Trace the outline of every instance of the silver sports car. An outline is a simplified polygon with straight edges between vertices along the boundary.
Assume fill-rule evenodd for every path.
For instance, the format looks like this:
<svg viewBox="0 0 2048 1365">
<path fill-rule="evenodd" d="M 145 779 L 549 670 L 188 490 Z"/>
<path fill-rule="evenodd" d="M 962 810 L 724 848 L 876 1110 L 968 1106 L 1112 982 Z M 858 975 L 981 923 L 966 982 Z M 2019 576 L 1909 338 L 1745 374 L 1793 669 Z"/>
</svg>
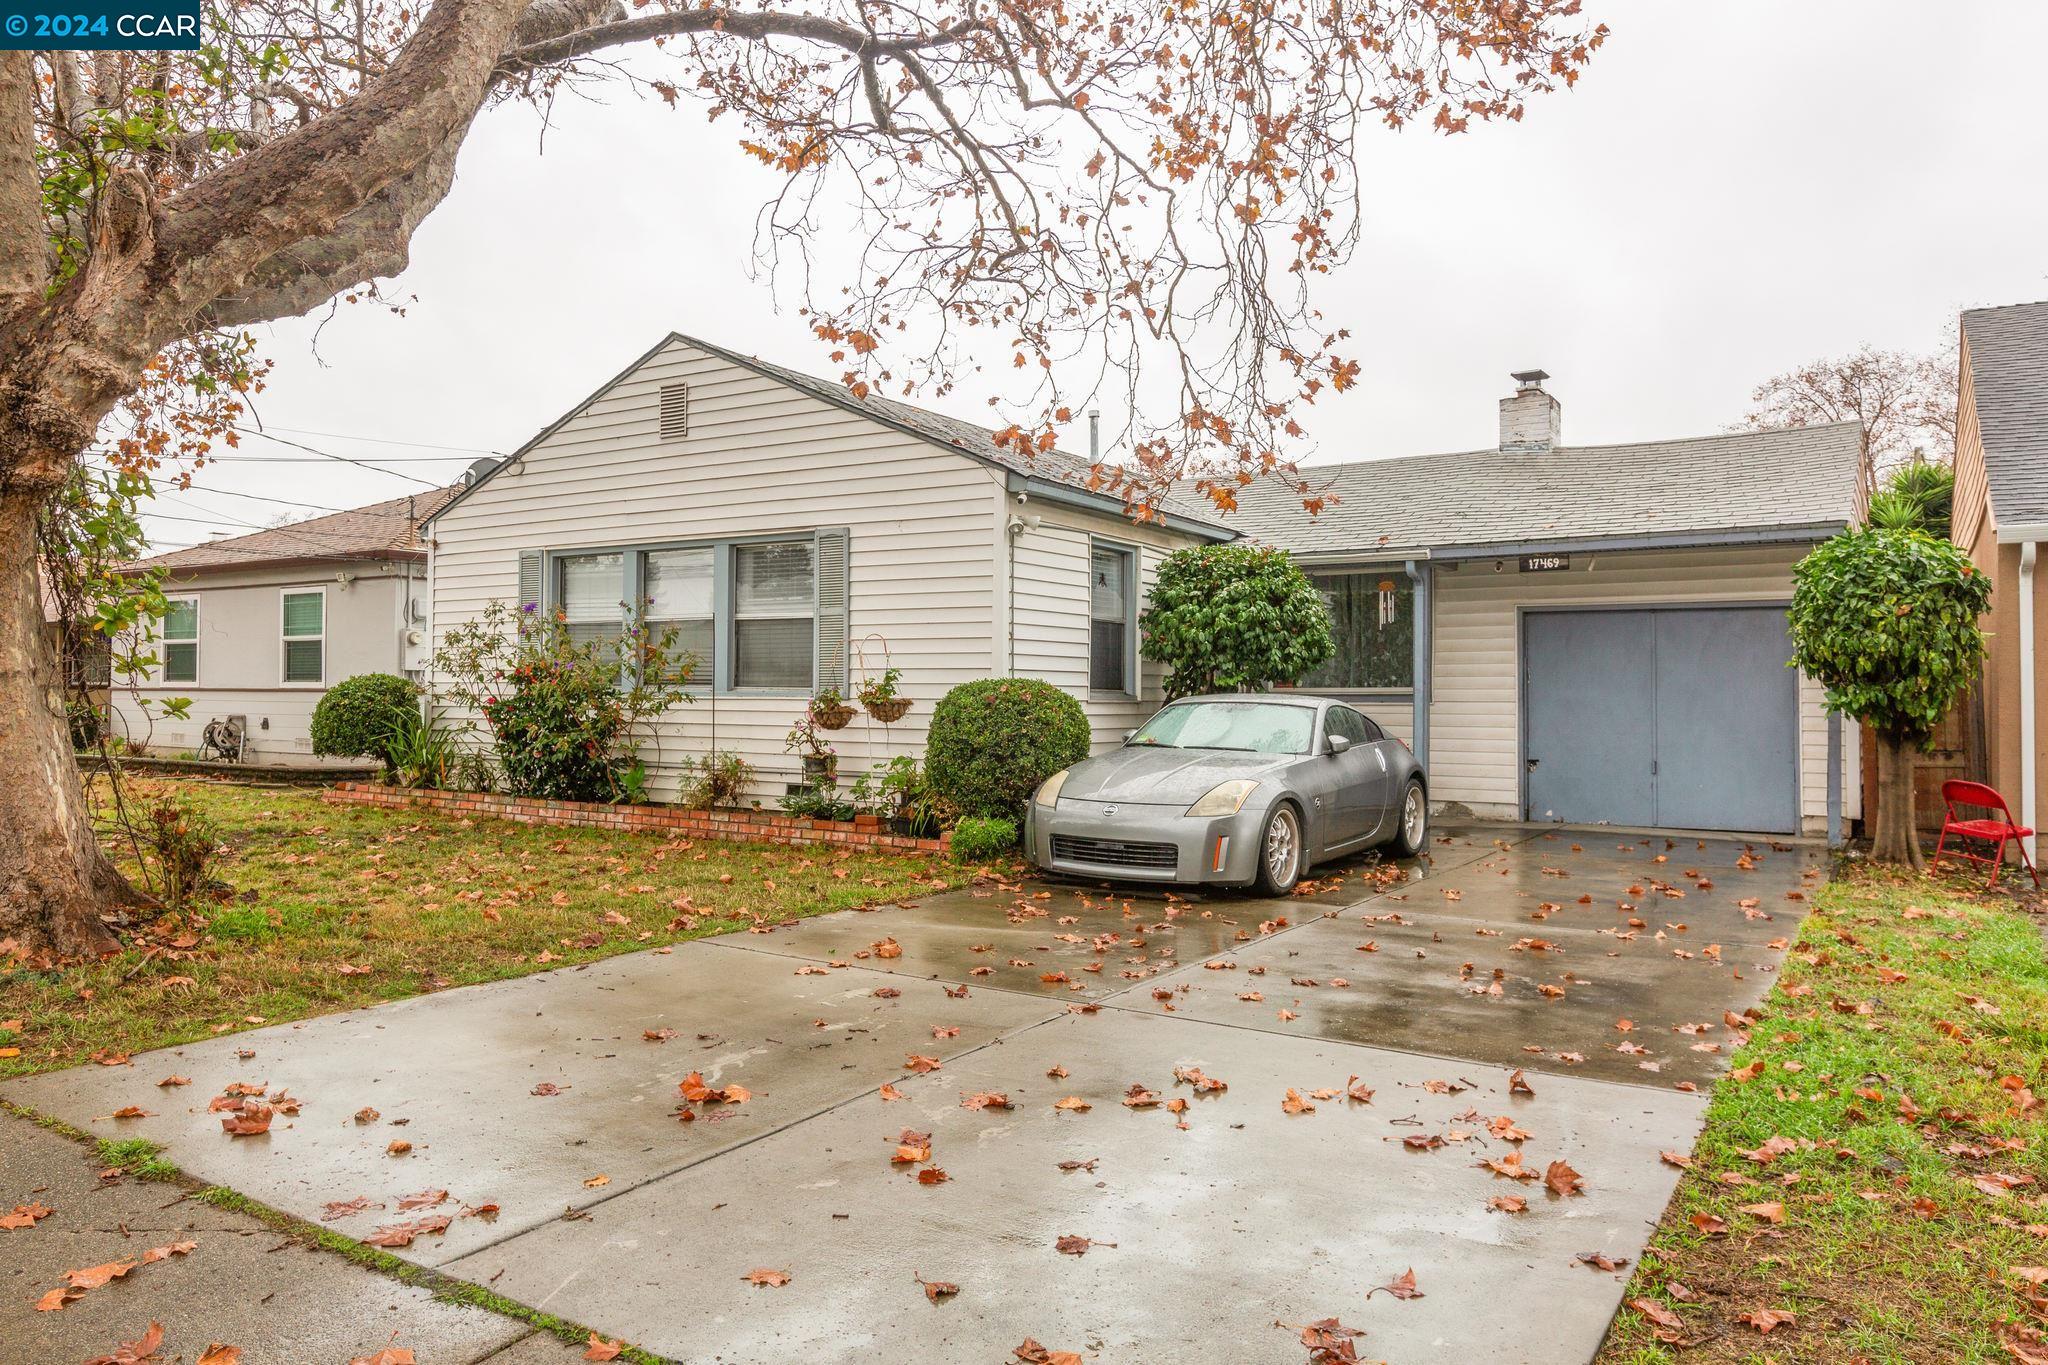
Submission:
<svg viewBox="0 0 2048 1365">
<path fill-rule="evenodd" d="M 1426 846 L 1427 780 L 1412 752 L 1361 712 L 1339 700 L 1291 693 L 1196 696 L 1171 703 L 1128 737 L 1122 747 L 1054 773 L 1035 794 L 1027 813 L 1024 845 L 1035 864 L 1058 872 L 1117 879 L 1250 885 L 1267 894 L 1286 894 L 1313 863 L 1385 843 L 1401 856 L 1413 856 Z"/>
</svg>

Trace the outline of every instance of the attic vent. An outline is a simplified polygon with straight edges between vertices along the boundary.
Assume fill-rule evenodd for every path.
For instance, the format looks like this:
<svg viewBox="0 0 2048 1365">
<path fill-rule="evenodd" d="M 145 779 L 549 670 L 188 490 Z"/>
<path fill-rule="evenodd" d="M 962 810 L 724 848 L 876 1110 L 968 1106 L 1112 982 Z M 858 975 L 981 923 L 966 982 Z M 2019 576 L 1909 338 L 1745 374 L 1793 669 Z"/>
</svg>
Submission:
<svg viewBox="0 0 2048 1365">
<path fill-rule="evenodd" d="M 664 384 L 660 391 L 660 434 L 663 439 L 680 439 L 688 436 L 689 420 L 689 389 L 686 383 Z"/>
</svg>

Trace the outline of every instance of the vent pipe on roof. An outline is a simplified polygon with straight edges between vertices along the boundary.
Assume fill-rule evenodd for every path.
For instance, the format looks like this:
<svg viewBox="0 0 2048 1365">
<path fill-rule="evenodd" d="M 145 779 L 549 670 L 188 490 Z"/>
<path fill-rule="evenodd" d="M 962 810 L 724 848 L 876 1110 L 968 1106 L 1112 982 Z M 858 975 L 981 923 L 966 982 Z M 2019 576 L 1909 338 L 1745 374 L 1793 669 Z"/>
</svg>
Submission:
<svg viewBox="0 0 2048 1365">
<path fill-rule="evenodd" d="M 1089 430 L 1089 452 L 1091 465 L 1100 462 L 1100 410 L 1092 409 L 1088 412 Z"/>
<path fill-rule="evenodd" d="M 1518 389 L 1499 403 L 1499 448 L 1504 452 L 1546 452 L 1561 445 L 1561 408 L 1556 398 L 1544 390 L 1543 384 L 1550 376 L 1540 368 L 1512 373 Z"/>
</svg>

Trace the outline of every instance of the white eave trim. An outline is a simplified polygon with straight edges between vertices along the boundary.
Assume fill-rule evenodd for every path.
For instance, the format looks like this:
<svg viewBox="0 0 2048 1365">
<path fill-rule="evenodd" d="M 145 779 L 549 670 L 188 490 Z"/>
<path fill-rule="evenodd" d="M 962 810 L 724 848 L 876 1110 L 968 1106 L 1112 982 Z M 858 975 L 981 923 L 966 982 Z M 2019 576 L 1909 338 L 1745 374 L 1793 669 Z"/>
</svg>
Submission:
<svg viewBox="0 0 2048 1365">
<path fill-rule="evenodd" d="M 1999 543 L 2022 543 L 2048 541 L 2048 522 L 2037 522 L 2033 523 L 2020 523 L 1997 527 L 1996 538 Z"/>
</svg>

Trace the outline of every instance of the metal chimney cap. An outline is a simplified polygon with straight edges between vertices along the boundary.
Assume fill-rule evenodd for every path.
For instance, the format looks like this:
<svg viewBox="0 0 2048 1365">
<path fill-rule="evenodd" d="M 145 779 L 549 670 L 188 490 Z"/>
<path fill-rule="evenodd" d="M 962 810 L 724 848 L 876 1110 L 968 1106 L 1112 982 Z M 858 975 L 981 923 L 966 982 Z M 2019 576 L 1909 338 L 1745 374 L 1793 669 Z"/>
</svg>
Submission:
<svg viewBox="0 0 2048 1365">
<path fill-rule="evenodd" d="M 1510 373 L 1522 390 L 1541 389 L 1544 382 L 1552 376 L 1542 369 L 1533 369 Z"/>
</svg>

